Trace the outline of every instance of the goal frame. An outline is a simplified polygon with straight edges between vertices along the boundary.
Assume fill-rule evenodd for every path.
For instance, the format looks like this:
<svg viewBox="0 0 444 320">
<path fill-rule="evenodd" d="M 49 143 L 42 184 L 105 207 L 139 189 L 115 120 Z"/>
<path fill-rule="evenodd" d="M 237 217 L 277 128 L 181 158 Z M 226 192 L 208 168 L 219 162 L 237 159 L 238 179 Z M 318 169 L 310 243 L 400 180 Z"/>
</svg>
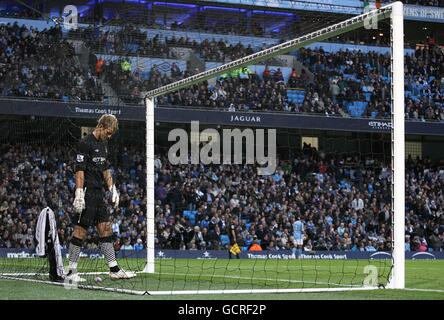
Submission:
<svg viewBox="0 0 444 320">
<path fill-rule="evenodd" d="M 391 131 L 392 209 L 391 213 L 392 225 L 392 268 L 387 288 L 396 289 L 405 289 L 405 260 L 404 243 L 405 211 L 404 207 L 405 197 L 405 156 L 404 152 L 405 136 L 404 109 L 404 7 L 402 2 L 398 1 L 310 33 L 303 36 L 269 48 L 209 70 L 147 92 L 145 96 L 146 122 L 146 161 L 147 179 L 146 183 L 147 197 L 147 249 L 146 264 L 142 273 L 155 273 L 155 206 L 154 183 L 154 162 L 155 158 L 154 139 L 156 97 L 181 89 L 228 72 L 305 46 L 364 26 L 369 20 L 376 21 L 390 19 L 391 39 L 391 118 L 392 124 Z M 345 288 L 281 289 L 222 290 L 201 290 L 150 292 L 150 294 L 208 294 L 241 293 L 318 292 L 364 290 L 374 290 L 378 287 L 343 287 Z"/>
</svg>

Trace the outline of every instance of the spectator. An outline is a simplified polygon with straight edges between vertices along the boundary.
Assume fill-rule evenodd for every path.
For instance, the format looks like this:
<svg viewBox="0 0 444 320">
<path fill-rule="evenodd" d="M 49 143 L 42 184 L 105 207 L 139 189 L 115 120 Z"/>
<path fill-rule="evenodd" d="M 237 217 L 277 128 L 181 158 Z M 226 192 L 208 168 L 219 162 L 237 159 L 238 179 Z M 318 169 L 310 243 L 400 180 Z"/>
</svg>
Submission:
<svg viewBox="0 0 444 320">
<path fill-rule="evenodd" d="M 252 244 L 249 246 L 248 251 L 256 252 L 261 251 L 262 251 L 262 248 L 257 237 L 255 236 Z"/>
<path fill-rule="evenodd" d="M 427 244 L 426 240 L 425 239 L 421 239 L 420 242 L 418 249 L 419 252 L 426 252 L 428 247 Z"/>
<path fill-rule="evenodd" d="M 123 245 L 119 248 L 122 250 L 134 250 L 134 247 L 131 245 L 130 240 L 131 239 L 127 239 L 125 240 L 124 241 L 124 245 Z"/>
<path fill-rule="evenodd" d="M 95 67 L 96 73 L 98 77 L 100 77 L 103 71 L 104 65 L 105 65 L 105 61 L 101 56 L 97 61 Z"/>
<path fill-rule="evenodd" d="M 140 251 L 144 249 L 143 242 L 142 244 L 142 239 L 140 238 L 138 238 L 135 245 L 134 246 L 134 250 L 136 251 Z"/>
</svg>

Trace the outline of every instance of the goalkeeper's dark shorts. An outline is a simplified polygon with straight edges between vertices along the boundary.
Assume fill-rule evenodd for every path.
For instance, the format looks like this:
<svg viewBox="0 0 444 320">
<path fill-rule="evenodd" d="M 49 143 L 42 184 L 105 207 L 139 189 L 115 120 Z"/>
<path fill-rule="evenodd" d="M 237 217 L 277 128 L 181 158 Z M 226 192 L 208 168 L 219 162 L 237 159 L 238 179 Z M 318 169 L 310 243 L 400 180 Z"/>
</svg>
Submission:
<svg viewBox="0 0 444 320">
<path fill-rule="evenodd" d="M 86 229 L 90 227 L 99 223 L 106 222 L 110 222 L 109 216 L 107 212 L 106 207 L 104 200 L 104 192 L 100 189 L 91 189 L 87 188 L 85 195 L 85 208 L 79 215 L 77 212 L 74 223 Z"/>
</svg>

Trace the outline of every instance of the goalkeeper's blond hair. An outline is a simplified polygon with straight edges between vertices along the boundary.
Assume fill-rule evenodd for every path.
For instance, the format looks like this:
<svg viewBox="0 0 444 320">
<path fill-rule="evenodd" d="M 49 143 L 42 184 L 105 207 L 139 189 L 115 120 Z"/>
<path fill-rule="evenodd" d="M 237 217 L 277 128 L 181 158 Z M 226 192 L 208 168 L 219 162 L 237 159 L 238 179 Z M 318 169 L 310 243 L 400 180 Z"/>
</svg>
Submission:
<svg viewBox="0 0 444 320">
<path fill-rule="evenodd" d="M 103 114 L 98 120 L 97 128 L 98 127 L 102 127 L 106 129 L 111 128 L 115 133 L 118 129 L 118 121 L 116 117 L 114 115 L 110 114 Z"/>
</svg>

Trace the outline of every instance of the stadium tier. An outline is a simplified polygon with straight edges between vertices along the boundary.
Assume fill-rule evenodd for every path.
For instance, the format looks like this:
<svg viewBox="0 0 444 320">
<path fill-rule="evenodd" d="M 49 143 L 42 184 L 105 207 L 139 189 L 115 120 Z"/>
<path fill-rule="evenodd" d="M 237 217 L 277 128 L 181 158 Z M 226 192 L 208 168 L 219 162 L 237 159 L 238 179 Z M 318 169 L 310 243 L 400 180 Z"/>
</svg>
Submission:
<svg viewBox="0 0 444 320">
<path fill-rule="evenodd" d="M 54 99 L 66 101 L 104 101 L 104 96 L 108 104 L 142 104 L 143 93 L 159 86 L 185 78 L 208 67 L 231 61 L 264 49 L 291 35 L 295 37 L 300 34 L 288 31 L 281 34 L 281 38 L 225 37 L 215 34 L 184 30 L 176 31 L 168 25 L 169 30 L 151 29 L 152 25 L 140 23 L 125 25 L 121 17 L 114 17 L 102 29 L 94 25 L 82 24 L 79 28 L 65 32 L 60 28 L 39 31 L 31 20 L 4 20 L 1 30 L 5 52 L 3 56 L 1 95 L 11 97 L 15 96 Z M 265 66 L 255 66 L 229 74 L 213 82 L 162 97 L 158 105 L 192 106 L 226 110 L 257 111 L 283 111 L 295 113 L 315 113 L 329 116 L 385 118 L 390 117 L 390 107 L 387 103 L 390 93 L 388 78 L 390 62 L 386 47 L 376 47 L 371 41 L 387 37 L 388 32 L 363 30 L 377 35 L 363 40 L 357 32 L 333 38 L 337 45 L 317 44 L 286 57 L 294 62 L 273 58 Z M 405 114 L 408 119 L 427 121 L 442 121 L 444 117 L 442 102 L 443 90 L 441 80 L 444 57 L 442 49 L 435 45 L 424 46 L 412 45 L 411 49 L 406 49 L 406 101 Z M 56 72 L 44 64 L 38 67 L 27 58 L 39 59 L 38 53 L 45 51 L 54 65 L 61 65 L 64 70 Z M 48 53 L 45 44 L 55 39 L 57 44 Z M 204 62 L 194 64 L 196 68 L 188 68 L 193 57 Z M 79 47 L 79 43 L 86 46 L 85 51 L 74 50 Z M 291 17 L 292 23 L 302 24 L 296 17 Z M 353 43 L 355 51 L 349 50 L 349 45 L 340 43 Z M 39 74 L 44 67 L 45 77 Z M 274 90 L 279 90 L 279 95 L 272 94 Z M 206 21 L 213 16 L 209 12 Z M 192 24 L 189 30 L 195 30 Z"/>
<path fill-rule="evenodd" d="M 88 63 L 82 66 L 70 42 L 63 39 L 60 28 L 54 28 L 44 32 L 30 31 L 29 26 L 10 23 L 2 26 L 4 49 L 2 72 L 5 76 L 0 89 L 3 96 L 55 99 L 66 101 L 104 101 L 104 92 L 108 89 L 107 101 L 135 104 L 142 103 L 143 92 L 184 78 L 197 72 L 185 69 L 187 64 L 177 59 L 170 49 L 177 48 L 174 43 L 165 39 L 163 44 L 157 35 L 149 41 L 147 36 L 126 29 L 112 36 L 112 42 L 102 39 L 111 37 L 108 33 L 94 37 L 92 31 L 80 35 L 92 52 Z M 190 106 L 226 110 L 255 111 L 283 111 L 295 113 L 314 113 L 328 116 L 386 118 L 390 116 L 390 108 L 386 101 L 390 98 L 388 75 L 390 60 L 387 53 L 350 51 L 344 47 L 339 47 L 338 51 L 325 51 L 322 46 L 313 49 L 301 50 L 293 57 L 303 65 L 300 69 L 288 66 L 254 67 L 220 77 L 215 83 L 208 83 L 163 96 L 158 105 Z M 422 46 L 406 54 L 406 117 L 413 120 L 432 121 L 444 121 L 444 112 L 442 106 L 443 89 L 441 82 L 444 57 L 443 51 L 437 46 Z M 249 45 L 246 49 L 242 44 L 228 46 L 224 41 L 210 42 L 206 39 L 201 43 L 190 43 L 186 45 L 203 59 L 211 61 L 211 57 L 220 57 L 226 62 L 254 52 Z M 48 52 L 44 44 L 48 41 L 59 43 Z M 38 67 L 41 51 L 47 54 L 45 63 Z M 144 60 L 138 56 L 158 57 L 157 63 Z M 62 71 L 49 67 L 49 63 L 62 65 Z M 139 48 L 135 39 L 144 38 L 144 44 Z M 124 39 L 120 35 L 134 35 Z M 118 43 L 120 48 L 113 48 L 114 43 Z M 223 58 L 227 53 L 231 59 Z"/>
<path fill-rule="evenodd" d="M 230 215 L 240 217 L 238 244 L 247 251 L 256 237 L 262 250 L 295 249 L 294 228 L 297 217 L 305 223 L 307 236 L 304 250 L 309 252 L 313 250 L 390 251 L 391 241 L 390 210 L 390 172 L 387 162 L 336 154 L 319 154 L 317 149 L 307 145 L 291 159 L 279 161 L 276 173 L 266 178 L 258 176 L 254 166 L 246 167 L 233 165 L 221 167 L 187 166 L 172 166 L 165 154 L 156 156 L 156 245 L 158 249 L 220 250 L 229 244 L 226 228 Z M 56 212 L 62 248 L 67 248 L 72 231 L 70 226 L 73 213 L 71 205 L 72 193 L 75 183 L 71 164 L 72 150 L 61 145 L 52 145 L 50 153 L 40 144 L 23 145 L 14 143 L 10 145 L 3 143 L 1 172 L 4 178 L 1 185 L 2 199 L 0 210 L 2 217 L 0 246 L 4 248 L 35 248 L 33 234 L 40 209 L 49 206 Z M 443 217 L 442 212 L 444 207 L 442 162 L 409 158 L 407 164 L 406 203 L 406 251 L 442 251 Z M 113 217 L 112 230 L 117 239 L 116 246 L 122 250 L 142 250 L 146 241 L 145 173 L 142 148 L 127 147 L 123 145 L 116 145 L 116 178 L 120 183 L 120 211 Z M 97 248 L 96 233 L 92 228 L 86 242 L 87 249 Z M 67 185 L 55 187 L 58 181 L 63 181 Z"/>
</svg>

